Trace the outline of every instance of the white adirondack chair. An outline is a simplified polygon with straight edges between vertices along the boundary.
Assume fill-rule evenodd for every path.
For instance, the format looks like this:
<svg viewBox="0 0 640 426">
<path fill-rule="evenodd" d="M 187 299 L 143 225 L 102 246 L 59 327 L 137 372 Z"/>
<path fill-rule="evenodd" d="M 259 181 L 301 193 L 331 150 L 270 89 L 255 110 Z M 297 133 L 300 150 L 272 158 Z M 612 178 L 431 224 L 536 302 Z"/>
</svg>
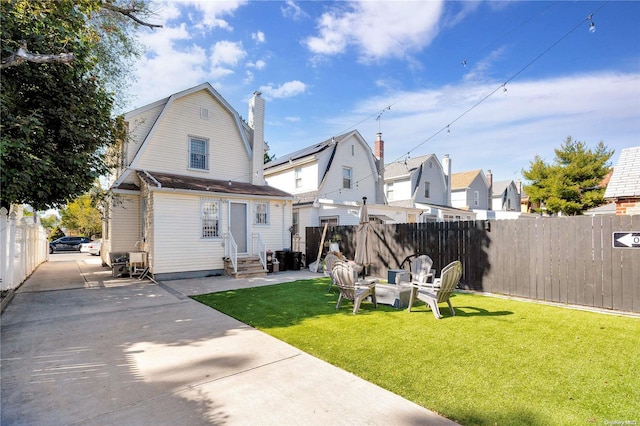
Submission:
<svg viewBox="0 0 640 426">
<path fill-rule="evenodd" d="M 438 304 L 446 302 L 448 305 L 452 316 L 455 316 L 455 312 L 450 301 L 450 295 L 457 286 L 462 275 L 462 265 L 460 261 L 454 261 L 448 265 L 442 270 L 440 278 L 436 279 L 433 284 L 412 284 L 413 288 L 409 303 L 408 311 L 410 312 L 415 299 L 423 301 L 430 307 L 436 319 L 440 319 L 441 316 Z"/>
</svg>

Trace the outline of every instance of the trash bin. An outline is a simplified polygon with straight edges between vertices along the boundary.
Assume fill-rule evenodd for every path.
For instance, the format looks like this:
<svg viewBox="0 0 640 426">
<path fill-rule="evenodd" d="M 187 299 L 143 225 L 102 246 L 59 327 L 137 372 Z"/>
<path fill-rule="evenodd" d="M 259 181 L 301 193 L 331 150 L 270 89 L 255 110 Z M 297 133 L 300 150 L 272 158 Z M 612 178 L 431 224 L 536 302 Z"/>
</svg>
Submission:
<svg viewBox="0 0 640 426">
<path fill-rule="evenodd" d="M 287 252 L 288 268 L 291 270 L 300 270 L 301 268 L 302 252 Z"/>
<path fill-rule="evenodd" d="M 274 271 L 273 262 L 274 264 L 274 253 L 270 250 L 269 249 L 266 253 L 266 260 L 267 270 L 269 273 L 273 273 Z"/>
<path fill-rule="evenodd" d="M 277 251 L 276 252 L 276 259 L 278 260 L 279 264 L 279 270 L 282 271 L 286 271 L 287 269 L 287 258 L 286 254 L 289 251 L 279 250 Z"/>
</svg>

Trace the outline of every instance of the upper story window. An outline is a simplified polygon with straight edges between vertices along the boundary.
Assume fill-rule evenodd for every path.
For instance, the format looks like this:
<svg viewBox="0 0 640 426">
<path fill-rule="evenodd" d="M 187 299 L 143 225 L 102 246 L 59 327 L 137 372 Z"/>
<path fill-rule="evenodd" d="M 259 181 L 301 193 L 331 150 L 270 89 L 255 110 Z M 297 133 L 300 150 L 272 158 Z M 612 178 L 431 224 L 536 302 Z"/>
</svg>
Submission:
<svg viewBox="0 0 640 426">
<path fill-rule="evenodd" d="M 201 201 L 201 238 L 206 239 L 220 238 L 220 202 L 216 200 L 203 198 Z"/>
<path fill-rule="evenodd" d="M 479 191 L 474 191 L 474 206 L 478 206 L 479 204 Z"/>
<path fill-rule="evenodd" d="M 269 202 L 255 202 L 255 224 L 262 225 L 269 225 Z"/>
<path fill-rule="evenodd" d="M 295 235 L 299 233 L 299 210 L 295 208 L 292 212 L 292 233 Z"/>
<path fill-rule="evenodd" d="M 386 193 L 387 200 L 393 200 L 394 187 L 392 182 L 387 184 Z"/>
<path fill-rule="evenodd" d="M 430 198 L 430 182 L 424 182 L 424 197 L 426 198 Z"/>
<path fill-rule="evenodd" d="M 355 156 L 355 145 L 352 144 L 351 147 L 351 152 L 352 156 Z"/>
<path fill-rule="evenodd" d="M 352 187 L 352 169 L 348 167 L 343 167 L 343 183 L 342 188 L 345 189 L 351 189 Z"/>
<path fill-rule="evenodd" d="M 204 120 L 208 120 L 209 118 L 209 111 L 207 108 L 203 107 L 201 107 L 200 110 L 200 118 Z"/>
<path fill-rule="evenodd" d="M 295 188 L 301 188 L 302 186 L 302 169 L 301 167 L 297 167 L 294 172 L 295 178 Z"/>
<path fill-rule="evenodd" d="M 206 138 L 189 137 L 189 168 L 193 169 L 202 170 L 208 170 L 209 160 L 209 142 Z"/>
</svg>

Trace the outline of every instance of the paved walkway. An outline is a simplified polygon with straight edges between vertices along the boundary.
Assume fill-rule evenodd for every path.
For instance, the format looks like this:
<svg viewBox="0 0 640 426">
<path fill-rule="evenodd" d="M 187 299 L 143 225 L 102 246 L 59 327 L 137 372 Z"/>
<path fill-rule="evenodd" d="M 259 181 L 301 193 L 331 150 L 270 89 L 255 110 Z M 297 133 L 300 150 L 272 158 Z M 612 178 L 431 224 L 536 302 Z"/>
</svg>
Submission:
<svg viewBox="0 0 640 426">
<path fill-rule="evenodd" d="M 456 424 L 421 407 L 188 298 L 188 295 L 295 280 L 316 275 L 306 271 L 283 272 L 260 279 L 237 280 L 224 277 L 168 281 L 157 284 L 135 279 L 114 279 L 98 259 L 84 254 L 56 255 L 38 269 L 17 292 L 1 318 L 1 341 L 2 373 L 0 425 L 228 425 L 452 425 Z"/>
</svg>

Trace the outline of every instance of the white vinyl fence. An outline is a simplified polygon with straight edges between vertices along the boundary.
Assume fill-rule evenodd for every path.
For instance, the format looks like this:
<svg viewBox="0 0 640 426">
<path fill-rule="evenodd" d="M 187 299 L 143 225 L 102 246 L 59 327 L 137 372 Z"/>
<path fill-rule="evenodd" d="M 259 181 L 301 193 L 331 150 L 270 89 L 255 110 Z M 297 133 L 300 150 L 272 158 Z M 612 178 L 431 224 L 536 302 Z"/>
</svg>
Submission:
<svg viewBox="0 0 640 426">
<path fill-rule="evenodd" d="M 48 259 L 48 242 L 46 232 L 40 223 L 33 223 L 33 217 L 25 217 L 21 219 L 16 219 L 16 212 L 9 214 L 4 206 L 0 211 L 0 271 L 1 291 L 16 289 L 40 264 Z"/>
</svg>

